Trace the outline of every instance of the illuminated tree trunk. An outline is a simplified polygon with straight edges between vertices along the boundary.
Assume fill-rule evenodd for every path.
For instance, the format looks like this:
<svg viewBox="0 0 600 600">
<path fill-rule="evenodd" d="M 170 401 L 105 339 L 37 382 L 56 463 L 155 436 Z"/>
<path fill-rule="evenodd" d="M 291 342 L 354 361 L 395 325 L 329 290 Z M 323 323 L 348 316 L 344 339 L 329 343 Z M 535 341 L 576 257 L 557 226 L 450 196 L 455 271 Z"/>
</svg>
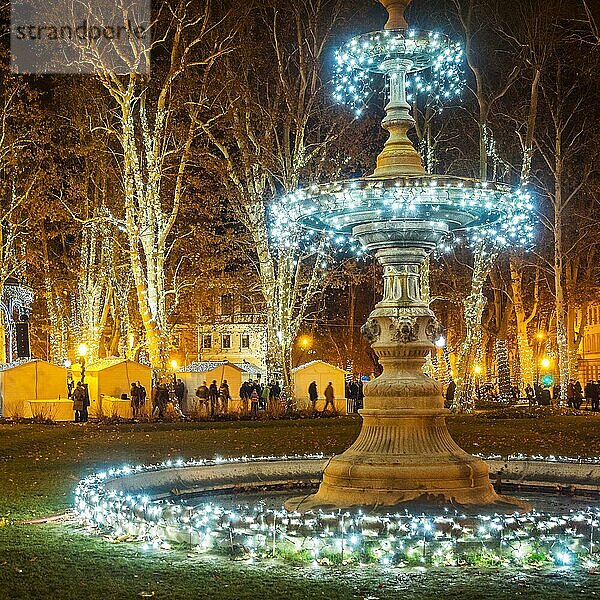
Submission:
<svg viewBox="0 0 600 600">
<path fill-rule="evenodd" d="M 529 342 L 528 331 L 528 324 L 535 316 L 537 311 L 538 281 L 536 276 L 535 301 L 529 317 L 526 316 L 522 291 L 522 261 L 514 255 L 510 257 L 510 266 L 512 299 L 516 321 L 516 329 L 520 368 L 520 376 L 523 383 L 533 385 L 535 370 L 533 350 Z"/>
<path fill-rule="evenodd" d="M 487 253 L 484 242 L 480 242 L 476 248 L 470 294 L 464 301 L 465 337 L 459 348 L 456 366 L 456 390 L 452 409 L 458 412 L 472 409 L 474 404 L 471 393 L 472 387 L 473 367 L 481 362 L 483 337 L 482 316 L 487 302 L 483 292 L 483 287 L 495 260 L 496 253 Z"/>
</svg>

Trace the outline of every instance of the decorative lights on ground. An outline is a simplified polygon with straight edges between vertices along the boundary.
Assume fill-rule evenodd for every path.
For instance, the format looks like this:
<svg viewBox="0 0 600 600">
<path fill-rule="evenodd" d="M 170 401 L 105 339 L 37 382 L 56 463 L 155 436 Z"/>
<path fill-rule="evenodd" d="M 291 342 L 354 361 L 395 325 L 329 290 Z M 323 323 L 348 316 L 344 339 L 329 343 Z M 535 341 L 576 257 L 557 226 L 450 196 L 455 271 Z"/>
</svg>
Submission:
<svg viewBox="0 0 600 600">
<path fill-rule="evenodd" d="M 484 565 L 501 567 L 528 564 L 596 568 L 600 567 L 600 510 L 591 508 L 559 515 L 541 513 L 501 515 L 495 514 L 466 515 L 447 510 L 440 514 L 413 514 L 406 512 L 376 515 L 360 511 L 310 512 L 303 514 L 265 508 L 264 503 L 228 509 L 213 502 L 191 506 L 171 501 L 155 501 L 142 494 L 125 494 L 107 490 L 105 486 L 109 479 L 174 467 L 199 466 L 281 460 L 275 457 L 250 458 L 191 461 L 168 461 L 160 465 L 124 467 L 97 474 L 81 481 L 76 491 L 75 513 L 80 523 L 117 538 L 141 542 L 146 549 L 169 549 L 174 541 L 182 543 L 204 553 L 233 555 L 250 560 L 275 557 L 308 563 L 353 565 L 373 563 L 391 567 Z M 559 460 L 554 457 L 528 457 L 517 455 L 512 460 Z M 296 457 L 322 459 L 322 456 Z M 600 462 L 600 457 L 586 462 Z M 574 459 L 561 459 L 574 462 L 581 462 Z"/>
</svg>

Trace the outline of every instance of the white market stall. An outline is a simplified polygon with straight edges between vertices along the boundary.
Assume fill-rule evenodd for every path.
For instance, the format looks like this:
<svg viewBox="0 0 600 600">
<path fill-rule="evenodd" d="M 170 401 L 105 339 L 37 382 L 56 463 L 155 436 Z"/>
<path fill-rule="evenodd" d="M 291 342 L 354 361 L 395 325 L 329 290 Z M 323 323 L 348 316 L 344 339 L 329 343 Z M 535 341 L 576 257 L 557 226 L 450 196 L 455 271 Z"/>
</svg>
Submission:
<svg viewBox="0 0 600 600">
<path fill-rule="evenodd" d="M 88 386 L 90 401 L 89 414 L 93 417 L 106 416 L 110 417 L 117 416 L 125 418 L 132 418 L 132 411 L 130 396 L 131 383 L 139 381 L 146 390 L 146 400 L 143 412 L 149 414 L 151 409 L 151 370 L 149 366 L 118 357 L 111 357 L 96 361 L 85 368 L 85 377 L 84 381 Z M 80 364 L 72 364 L 74 382 L 78 382 L 80 378 Z M 127 395 L 127 399 L 120 398 L 123 394 Z"/>
<path fill-rule="evenodd" d="M 29 360 L 23 362 L 0 366 L 0 415 L 4 418 L 38 418 L 59 421 L 73 420 L 74 414 L 71 401 L 67 397 L 67 370 L 63 367 L 40 360 Z"/>
<path fill-rule="evenodd" d="M 325 404 L 324 391 L 330 381 L 334 390 L 334 403 L 337 412 L 346 413 L 345 384 L 345 371 L 335 366 L 320 360 L 315 360 L 299 366 L 292 370 L 292 380 L 294 387 L 295 404 L 300 409 L 310 409 L 311 405 L 308 393 L 308 388 L 312 380 L 316 382 L 318 394 L 318 400 L 315 408 L 319 411 L 323 410 Z"/>
</svg>

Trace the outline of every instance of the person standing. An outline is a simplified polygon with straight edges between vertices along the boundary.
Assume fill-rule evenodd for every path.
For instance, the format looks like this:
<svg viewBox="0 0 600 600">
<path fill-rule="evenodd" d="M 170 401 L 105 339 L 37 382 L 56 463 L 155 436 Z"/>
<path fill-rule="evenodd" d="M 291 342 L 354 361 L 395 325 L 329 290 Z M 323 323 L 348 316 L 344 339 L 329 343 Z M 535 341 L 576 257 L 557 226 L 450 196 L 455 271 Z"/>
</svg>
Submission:
<svg viewBox="0 0 600 600">
<path fill-rule="evenodd" d="M 573 379 L 570 379 L 567 385 L 567 406 L 571 408 L 575 408 L 575 383 Z"/>
<path fill-rule="evenodd" d="M 592 385 L 591 394 L 591 407 L 592 411 L 598 411 L 600 402 L 600 379 Z"/>
<path fill-rule="evenodd" d="M 308 389 L 309 399 L 312 405 L 312 409 L 313 415 L 316 411 L 316 405 L 318 398 L 318 393 L 316 381 L 312 381 L 309 385 Z"/>
<path fill-rule="evenodd" d="M 130 399 L 132 410 L 132 416 L 134 419 L 137 418 L 139 410 L 139 392 L 136 383 L 132 381 L 130 392 Z"/>
<path fill-rule="evenodd" d="M 250 396 L 250 418 L 254 419 L 258 417 L 258 410 L 259 396 L 256 387 L 253 387 Z"/>
<path fill-rule="evenodd" d="M 278 407 L 280 402 L 281 392 L 281 388 L 278 382 L 274 380 L 271 386 L 270 393 L 270 402 L 273 407 Z"/>
<path fill-rule="evenodd" d="M 138 380 L 137 385 L 137 390 L 139 405 L 138 415 L 145 410 L 144 409 L 147 395 L 146 389 Z"/>
<path fill-rule="evenodd" d="M 329 405 L 331 405 L 331 409 L 334 414 L 336 411 L 334 401 L 335 396 L 333 387 L 330 381 L 324 391 L 325 401 L 325 405 L 323 411 L 323 413 L 327 411 Z"/>
<path fill-rule="evenodd" d="M 446 390 L 445 399 L 445 408 L 451 408 L 453 407 L 456 389 L 456 384 L 453 379 L 451 379 Z"/>
<path fill-rule="evenodd" d="M 227 380 L 223 380 L 223 381 L 219 389 L 220 409 L 222 414 L 228 414 L 228 403 L 231 398 L 230 392 Z"/>
<path fill-rule="evenodd" d="M 252 391 L 252 386 L 250 382 L 244 381 L 241 386 L 239 392 L 240 398 L 242 402 L 242 414 L 247 417 L 248 413 L 250 396 Z"/>
<path fill-rule="evenodd" d="M 362 377 L 359 376 L 359 378 L 357 384 L 357 411 L 363 409 L 364 401 L 364 395 L 363 382 Z"/>
<path fill-rule="evenodd" d="M 534 391 L 530 383 L 527 383 L 525 387 L 525 393 L 526 397 L 529 407 L 533 406 L 534 400 Z"/>
<path fill-rule="evenodd" d="M 182 411 L 184 406 L 184 401 L 186 389 L 185 385 L 181 379 L 177 379 L 174 385 L 174 394 L 179 411 Z"/>
<path fill-rule="evenodd" d="M 207 415 L 210 413 L 208 406 L 209 390 L 207 386 L 206 381 L 203 381 L 201 386 L 196 389 L 195 395 L 198 399 L 199 405 L 199 409 L 206 409 Z"/>
<path fill-rule="evenodd" d="M 581 406 L 583 402 L 583 391 L 582 386 L 579 380 L 577 380 L 574 385 L 574 406 L 578 411 Z"/>
<path fill-rule="evenodd" d="M 266 411 L 268 407 L 268 402 L 270 395 L 270 383 L 267 383 L 263 388 L 261 394 L 260 402 L 260 406 L 259 408 Z"/>
<path fill-rule="evenodd" d="M 72 397 L 74 414 L 74 422 L 76 423 L 85 422 L 83 417 L 84 409 L 85 398 L 83 385 L 81 381 L 79 381 L 74 389 L 72 393 Z"/>
<path fill-rule="evenodd" d="M 217 405 L 219 394 L 219 388 L 217 387 L 216 380 L 213 380 L 209 387 L 209 392 L 210 412 L 210 416 L 213 417 L 215 416 L 217 409 Z"/>
</svg>

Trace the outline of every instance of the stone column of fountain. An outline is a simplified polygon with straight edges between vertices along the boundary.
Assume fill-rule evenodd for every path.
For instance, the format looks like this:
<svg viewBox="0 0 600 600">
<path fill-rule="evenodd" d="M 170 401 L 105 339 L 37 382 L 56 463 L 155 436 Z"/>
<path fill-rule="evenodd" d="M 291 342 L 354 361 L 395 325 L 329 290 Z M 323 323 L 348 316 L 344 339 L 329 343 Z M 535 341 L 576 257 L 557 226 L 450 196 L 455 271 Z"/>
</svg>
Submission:
<svg viewBox="0 0 600 600">
<path fill-rule="evenodd" d="M 422 370 L 426 355 L 431 351 L 437 328 L 435 316 L 421 297 L 420 273 L 423 261 L 449 229 L 454 217 L 439 219 L 407 216 L 377 220 L 371 212 L 368 219 L 361 215 L 344 218 L 352 227 L 352 233 L 369 251 L 373 252 L 384 268 L 384 296 L 371 313 L 363 331 L 383 366 L 383 374 L 364 385 L 364 409 L 360 411 L 363 421 L 359 437 L 349 449 L 332 459 L 324 470 L 322 482 L 317 493 L 306 498 L 290 500 L 285 506 L 303 511 L 316 508 L 377 507 L 394 507 L 408 502 L 465 506 L 501 505 L 527 507 L 518 501 L 497 495 L 490 482 L 486 463 L 464 451 L 452 440 L 447 428 L 441 384 L 425 375 Z M 386 74 L 390 83 L 389 99 L 382 125 L 391 134 L 378 158 L 376 171 L 362 185 L 375 186 L 400 178 L 432 178 L 423 185 L 435 184 L 434 178 L 425 174 L 420 158 L 407 136 L 407 132 L 414 124 L 406 98 L 405 79 L 412 66 L 410 58 L 399 55 L 385 60 L 378 69 Z M 386 29 L 394 31 L 408 29 L 402 13 L 411 0 L 379 0 L 390 11 Z"/>
</svg>

